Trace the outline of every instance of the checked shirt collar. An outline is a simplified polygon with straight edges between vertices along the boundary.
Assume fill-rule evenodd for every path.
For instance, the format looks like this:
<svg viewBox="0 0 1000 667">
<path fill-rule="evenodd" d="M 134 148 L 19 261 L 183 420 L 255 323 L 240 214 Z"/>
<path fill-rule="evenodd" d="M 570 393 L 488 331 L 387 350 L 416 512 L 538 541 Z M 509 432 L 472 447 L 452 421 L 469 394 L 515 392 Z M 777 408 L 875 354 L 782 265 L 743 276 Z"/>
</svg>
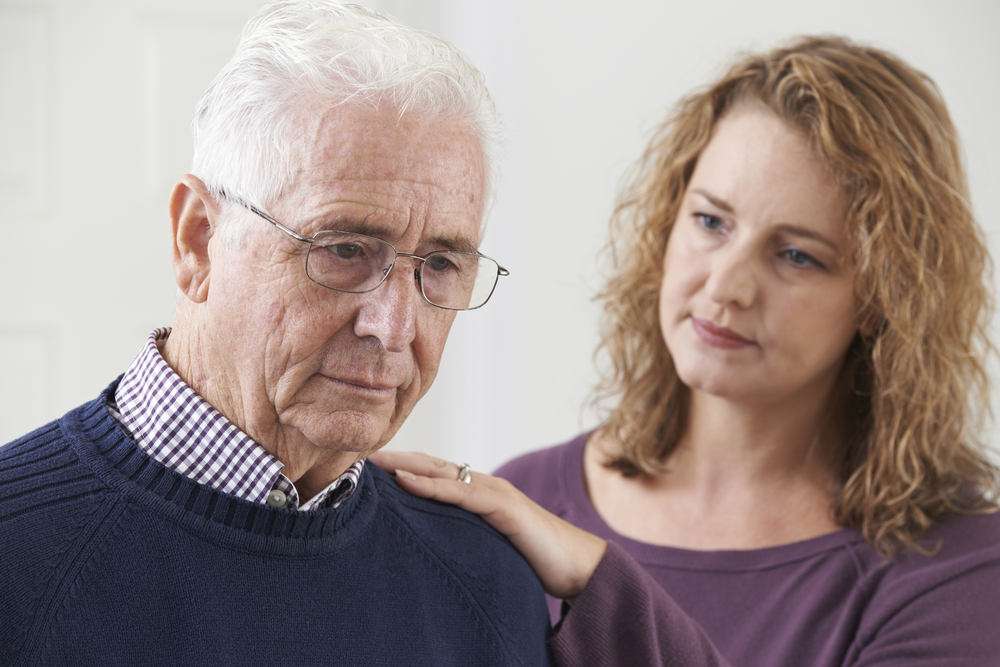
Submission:
<svg viewBox="0 0 1000 667">
<path fill-rule="evenodd" d="M 301 506 L 294 484 L 282 474 L 283 464 L 211 406 L 176 374 L 161 356 L 160 347 L 170 334 L 171 328 L 162 328 L 153 331 L 120 382 L 116 392 L 112 414 L 132 436 L 143 451 L 164 465 L 199 483 L 253 502 L 268 503 L 268 497 L 275 491 L 270 504 L 285 496 L 285 508 L 304 510 L 337 507 L 352 494 L 357 487 L 365 460 L 358 461 L 321 492 Z"/>
</svg>

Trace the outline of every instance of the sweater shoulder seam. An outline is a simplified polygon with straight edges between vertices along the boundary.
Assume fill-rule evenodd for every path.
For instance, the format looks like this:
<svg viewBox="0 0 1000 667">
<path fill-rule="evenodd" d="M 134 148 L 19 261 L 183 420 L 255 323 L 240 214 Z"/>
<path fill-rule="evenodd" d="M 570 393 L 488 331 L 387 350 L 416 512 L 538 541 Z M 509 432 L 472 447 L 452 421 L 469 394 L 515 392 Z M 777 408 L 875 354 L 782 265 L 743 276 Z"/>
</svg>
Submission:
<svg viewBox="0 0 1000 667">
<path fill-rule="evenodd" d="M 482 603 L 468 586 L 461 575 L 454 570 L 442 556 L 415 531 L 393 502 L 384 502 L 383 507 L 395 520 L 398 530 L 408 542 L 412 544 L 415 550 L 419 550 L 427 564 L 437 572 L 457 596 L 464 600 L 475 614 L 477 624 L 484 629 L 484 634 L 507 660 L 516 660 L 511 649 Z"/>
<path fill-rule="evenodd" d="M 81 585 L 81 575 L 96 553 L 100 551 L 110 530 L 125 512 L 126 503 L 107 499 L 96 506 L 93 513 L 72 539 L 67 541 L 47 587 L 41 590 L 36 598 L 35 612 L 32 616 L 32 622 L 24 637 L 24 644 L 19 652 L 27 659 L 25 664 L 34 664 L 40 656 L 49 634 L 54 633 L 58 625 L 58 617 L 72 592 Z"/>
</svg>

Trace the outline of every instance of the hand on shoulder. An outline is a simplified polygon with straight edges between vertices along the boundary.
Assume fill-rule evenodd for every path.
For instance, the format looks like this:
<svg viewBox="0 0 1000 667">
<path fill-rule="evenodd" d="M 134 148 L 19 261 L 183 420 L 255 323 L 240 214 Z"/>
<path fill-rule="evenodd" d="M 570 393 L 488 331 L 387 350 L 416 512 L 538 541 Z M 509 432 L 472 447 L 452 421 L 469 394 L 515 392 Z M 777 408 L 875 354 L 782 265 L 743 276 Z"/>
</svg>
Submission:
<svg viewBox="0 0 1000 667">
<path fill-rule="evenodd" d="M 539 506 L 507 481 L 484 473 L 472 472 L 471 484 L 458 480 L 460 467 L 456 464 L 420 453 L 381 450 L 368 459 L 387 472 L 395 473 L 398 484 L 412 494 L 452 504 L 479 515 L 493 527 L 509 539 L 530 564 L 548 594 L 561 599 L 572 599 L 583 591 L 604 555 L 607 544 L 604 540 L 570 524 Z"/>
</svg>

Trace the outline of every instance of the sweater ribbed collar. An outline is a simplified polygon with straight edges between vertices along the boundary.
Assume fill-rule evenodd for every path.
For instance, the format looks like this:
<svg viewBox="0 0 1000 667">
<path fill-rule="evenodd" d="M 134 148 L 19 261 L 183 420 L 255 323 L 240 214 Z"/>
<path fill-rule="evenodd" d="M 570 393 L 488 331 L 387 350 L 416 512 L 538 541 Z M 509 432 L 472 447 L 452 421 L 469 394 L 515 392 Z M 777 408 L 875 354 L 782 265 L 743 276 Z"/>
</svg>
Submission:
<svg viewBox="0 0 1000 667">
<path fill-rule="evenodd" d="M 106 403 L 118 387 L 119 378 L 97 399 L 63 416 L 61 427 L 77 455 L 114 493 L 122 494 L 129 501 L 153 511 L 156 517 L 176 523 L 213 541 L 235 548 L 286 556 L 308 556 L 342 548 L 355 539 L 369 524 L 377 508 L 379 495 L 373 475 L 382 473 L 369 466 L 363 471 L 364 482 L 359 489 L 337 509 L 321 509 L 303 512 L 248 501 L 196 482 L 160 463 L 141 450 L 118 422 L 112 418 Z"/>
</svg>

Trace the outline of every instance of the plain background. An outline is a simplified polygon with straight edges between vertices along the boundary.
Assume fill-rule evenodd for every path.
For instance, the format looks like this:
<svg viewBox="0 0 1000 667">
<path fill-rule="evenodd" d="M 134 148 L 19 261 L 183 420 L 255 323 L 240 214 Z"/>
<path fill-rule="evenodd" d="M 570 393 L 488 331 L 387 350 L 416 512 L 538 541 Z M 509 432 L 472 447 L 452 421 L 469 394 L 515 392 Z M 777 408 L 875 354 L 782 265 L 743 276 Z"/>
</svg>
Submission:
<svg viewBox="0 0 1000 667">
<path fill-rule="evenodd" d="M 518 453 L 558 442 L 598 423 L 600 416 L 584 406 L 597 377 L 593 362 L 599 311 L 591 299 L 602 283 L 599 255 L 621 177 L 672 104 L 686 92 L 713 79 L 741 52 L 773 47 L 801 33 L 836 33 L 891 50 L 938 81 L 964 143 L 974 205 L 997 256 L 1000 225 L 1000 132 L 997 128 L 1000 4 L 992 0 L 873 0 L 680 3 L 657 0 L 383 0 L 373 5 L 454 42 L 481 68 L 506 120 L 508 144 L 498 202 L 482 249 L 510 269 L 487 308 L 458 315 L 437 381 L 391 446 L 424 450 L 488 471 Z M 128 366 L 149 330 L 172 322 L 174 299 L 166 203 L 171 186 L 190 165 L 189 123 L 195 101 L 235 47 L 240 28 L 259 3 L 250 0 L 0 0 L 0 443 L 16 437 L 92 397 Z"/>
</svg>

